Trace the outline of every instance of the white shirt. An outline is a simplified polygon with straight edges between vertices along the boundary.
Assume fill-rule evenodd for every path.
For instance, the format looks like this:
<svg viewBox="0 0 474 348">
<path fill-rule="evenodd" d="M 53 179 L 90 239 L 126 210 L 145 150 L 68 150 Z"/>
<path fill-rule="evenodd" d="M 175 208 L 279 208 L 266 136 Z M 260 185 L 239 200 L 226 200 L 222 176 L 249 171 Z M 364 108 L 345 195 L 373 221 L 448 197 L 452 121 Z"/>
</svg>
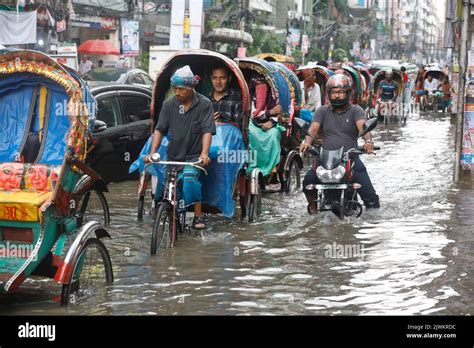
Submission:
<svg viewBox="0 0 474 348">
<path fill-rule="evenodd" d="M 302 108 L 308 108 L 311 112 L 315 112 L 317 108 L 321 107 L 321 94 L 319 85 L 316 83 L 311 87 L 308 90 L 308 100 L 306 100 L 305 95 L 305 90 L 304 81 L 302 84 L 303 99 L 303 103 L 304 107 Z"/>
<path fill-rule="evenodd" d="M 82 59 L 79 65 L 79 71 L 80 75 L 83 75 L 90 71 L 92 69 L 93 63 L 89 60 L 88 60 L 85 62 L 83 62 Z"/>
<path fill-rule="evenodd" d="M 116 63 L 115 67 L 118 68 L 124 68 L 125 66 L 125 60 L 123 59 L 119 59 Z"/>
<path fill-rule="evenodd" d="M 439 86 L 439 82 L 438 80 L 433 78 L 433 79 L 431 82 L 427 79 L 425 79 L 424 84 L 424 89 L 428 91 L 435 91 L 437 90 Z"/>
</svg>

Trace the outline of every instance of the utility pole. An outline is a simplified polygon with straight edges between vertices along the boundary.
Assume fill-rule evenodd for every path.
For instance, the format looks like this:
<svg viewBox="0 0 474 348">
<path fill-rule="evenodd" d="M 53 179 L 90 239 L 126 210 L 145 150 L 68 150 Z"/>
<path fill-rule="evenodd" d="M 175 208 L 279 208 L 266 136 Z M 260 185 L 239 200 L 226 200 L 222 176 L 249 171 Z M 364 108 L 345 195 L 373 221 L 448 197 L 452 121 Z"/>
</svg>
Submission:
<svg viewBox="0 0 474 348">
<path fill-rule="evenodd" d="M 457 111 L 456 124 L 455 145 L 456 149 L 454 169 L 454 183 L 459 183 L 461 176 L 461 158 L 463 143 L 464 106 L 465 98 L 465 88 L 466 80 L 468 43 L 469 23 L 471 8 L 469 1 L 463 1 L 462 14 L 462 28 L 459 59 L 459 85 L 458 90 Z"/>
<path fill-rule="evenodd" d="M 418 11 L 418 0 L 416 0 L 414 11 L 413 31 L 413 41 L 412 39 L 413 44 L 412 49 L 415 54 L 415 58 L 416 56 L 416 44 L 417 40 L 416 39 L 417 21 L 418 15 L 417 17 Z M 415 61 L 416 63 L 416 58 Z"/>
</svg>

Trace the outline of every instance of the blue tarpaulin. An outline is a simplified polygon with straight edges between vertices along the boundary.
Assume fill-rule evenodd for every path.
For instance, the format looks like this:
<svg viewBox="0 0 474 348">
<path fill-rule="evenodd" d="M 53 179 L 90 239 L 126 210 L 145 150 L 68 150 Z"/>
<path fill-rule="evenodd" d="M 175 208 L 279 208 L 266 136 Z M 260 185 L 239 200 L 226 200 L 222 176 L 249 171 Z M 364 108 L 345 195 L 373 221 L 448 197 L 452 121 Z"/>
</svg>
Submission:
<svg viewBox="0 0 474 348">
<path fill-rule="evenodd" d="M 212 161 L 209 167 L 206 168 L 208 175 L 201 175 L 202 191 L 203 202 L 215 208 L 219 209 L 226 218 L 232 218 L 234 213 L 235 207 L 233 199 L 233 190 L 239 171 L 246 160 L 247 152 L 246 152 L 241 131 L 233 125 L 225 124 L 216 127 L 216 133 L 212 138 L 209 157 Z M 151 165 L 146 168 L 148 173 L 158 178 L 158 191 L 163 192 L 163 188 L 166 171 L 165 165 Z M 137 170 L 143 172 L 145 166 L 143 158 L 150 153 L 151 144 L 152 138 L 150 137 L 141 152 L 138 160 L 131 165 L 129 171 L 131 173 Z M 163 138 L 163 142 L 158 151 L 162 160 L 166 160 L 166 153 L 169 142 L 167 138 Z"/>
</svg>

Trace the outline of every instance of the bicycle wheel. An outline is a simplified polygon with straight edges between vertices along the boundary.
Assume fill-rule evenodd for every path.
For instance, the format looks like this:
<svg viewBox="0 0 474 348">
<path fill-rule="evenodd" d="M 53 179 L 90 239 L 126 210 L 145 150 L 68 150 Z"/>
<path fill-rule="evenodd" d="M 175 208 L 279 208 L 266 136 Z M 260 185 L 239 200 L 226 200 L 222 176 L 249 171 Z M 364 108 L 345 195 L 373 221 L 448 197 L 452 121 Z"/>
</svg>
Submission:
<svg viewBox="0 0 474 348">
<path fill-rule="evenodd" d="M 92 189 L 82 194 L 78 201 L 79 212 L 78 221 L 78 227 L 82 226 L 85 223 L 91 221 L 96 221 L 105 226 L 110 225 L 110 214 L 108 205 L 107 201 L 103 192 Z"/>
<path fill-rule="evenodd" d="M 294 193 L 298 191 L 301 187 L 301 177 L 300 168 L 298 164 L 295 160 L 292 160 L 291 165 L 290 163 L 289 169 L 285 183 L 285 192 L 288 193 Z"/>
<path fill-rule="evenodd" d="M 71 279 L 69 283 L 63 285 L 61 296 L 61 305 L 65 306 L 71 303 L 75 304 L 91 296 L 95 293 L 113 283 L 113 270 L 109 254 L 103 242 L 96 238 L 92 238 L 86 241 L 73 265 L 73 271 Z"/>
<path fill-rule="evenodd" d="M 172 247 L 174 243 L 173 232 L 173 208 L 170 203 L 166 202 L 162 202 L 159 207 L 156 218 L 153 225 L 151 243 L 151 255 L 155 255 L 158 248 L 168 248 Z"/>
<path fill-rule="evenodd" d="M 259 184 L 258 187 L 258 192 L 257 194 L 253 194 L 251 195 L 249 204 L 248 209 L 248 222 L 250 223 L 254 222 L 256 218 L 257 218 L 261 215 L 262 205 L 262 197 L 261 188 Z"/>
</svg>

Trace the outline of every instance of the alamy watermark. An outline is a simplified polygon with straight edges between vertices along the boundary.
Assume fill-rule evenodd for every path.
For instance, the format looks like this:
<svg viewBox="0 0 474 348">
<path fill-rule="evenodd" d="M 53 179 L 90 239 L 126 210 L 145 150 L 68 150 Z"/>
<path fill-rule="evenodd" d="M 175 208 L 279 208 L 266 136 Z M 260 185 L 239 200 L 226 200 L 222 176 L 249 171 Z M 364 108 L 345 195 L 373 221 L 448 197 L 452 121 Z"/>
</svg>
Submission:
<svg viewBox="0 0 474 348">
<path fill-rule="evenodd" d="M 226 164 L 230 164 L 247 163 L 253 165 L 257 163 L 257 151 L 253 150 L 230 150 L 224 149 L 226 150 L 219 150 L 217 160 L 218 163 Z"/>
<path fill-rule="evenodd" d="M 0 258 L 29 258 L 33 254 L 34 246 L 33 244 L 13 243 L 8 241 L 4 244 L 0 245 Z M 35 255 L 35 259 L 38 257 Z M 32 260 L 35 261 L 37 260 Z"/>
<path fill-rule="evenodd" d="M 341 258 L 345 259 L 352 258 L 365 258 L 365 250 L 364 245 L 360 244 L 338 244 L 335 242 L 331 244 L 328 244 L 324 247 L 325 251 L 325 258 Z"/>
</svg>

